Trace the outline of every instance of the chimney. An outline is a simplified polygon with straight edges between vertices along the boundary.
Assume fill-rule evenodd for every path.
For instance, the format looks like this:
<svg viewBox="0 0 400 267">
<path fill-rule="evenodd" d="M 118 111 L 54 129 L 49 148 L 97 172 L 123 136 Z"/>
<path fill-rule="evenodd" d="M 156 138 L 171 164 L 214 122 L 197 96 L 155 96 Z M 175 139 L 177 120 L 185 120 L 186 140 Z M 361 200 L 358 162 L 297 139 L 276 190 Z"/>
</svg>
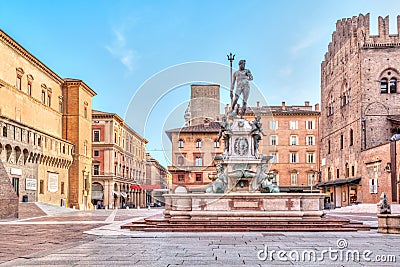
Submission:
<svg viewBox="0 0 400 267">
<path fill-rule="evenodd" d="M 305 106 L 309 106 L 310 102 L 309 101 L 305 101 Z"/>
<path fill-rule="evenodd" d="M 282 110 L 286 110 L 286 104 L 283 100 L 282 105 Z"/>
<path fill-rule="evenodd" d="M 315 104 L 315 111 L 319 111 L 319 104 L 317 104 L 319 103 Z"/>
</svg>

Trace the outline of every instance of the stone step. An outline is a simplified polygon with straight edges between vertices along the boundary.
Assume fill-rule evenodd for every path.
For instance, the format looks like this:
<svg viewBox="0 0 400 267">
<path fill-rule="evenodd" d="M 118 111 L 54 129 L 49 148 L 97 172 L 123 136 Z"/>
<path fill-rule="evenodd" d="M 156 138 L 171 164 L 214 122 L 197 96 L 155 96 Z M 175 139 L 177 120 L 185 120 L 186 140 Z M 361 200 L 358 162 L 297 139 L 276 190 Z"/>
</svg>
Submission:
<svg viewBox="0 0 400 267">
<path fill-rule="evenodd" d="M 218 227 L 208 228 L 195 227 L 185 228 L 172 227 L 168 226 L 169 227 L 160 227 L 150 228 L 146 227 L 142 228 L 131 228 L 132 231 L 160 232 L 240 232 L 261 231 L 276 232 L 289 231 L 294 232 L 298 231 L 315 232 L 323 232 L 342 231 L 340 232 L 347 231 L 355 231 L 359 230 L 355 228 L 331 227 L 314 227 L 310 228 L 296 227 L 292 228 L 278 227 L 270 227 L 266 228 L 258 227 L 236 227 L 222 228 Z"/>
</svg>

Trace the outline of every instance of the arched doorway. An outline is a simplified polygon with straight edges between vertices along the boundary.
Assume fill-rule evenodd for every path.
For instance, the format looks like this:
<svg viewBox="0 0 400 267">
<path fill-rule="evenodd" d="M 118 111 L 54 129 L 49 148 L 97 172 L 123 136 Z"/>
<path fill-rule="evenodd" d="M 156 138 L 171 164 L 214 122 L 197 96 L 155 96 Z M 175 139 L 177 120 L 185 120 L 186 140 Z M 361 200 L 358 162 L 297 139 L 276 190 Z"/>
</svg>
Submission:
<svg viewBox="0 0 400 267">
<path fill-rule="evenodd" d="M 101 209 L 104 208 L 104 190 L 103 186 L 99 183 L 96 182 L 92 184 L 92 203 L 97 209 Z"/>
</svg>

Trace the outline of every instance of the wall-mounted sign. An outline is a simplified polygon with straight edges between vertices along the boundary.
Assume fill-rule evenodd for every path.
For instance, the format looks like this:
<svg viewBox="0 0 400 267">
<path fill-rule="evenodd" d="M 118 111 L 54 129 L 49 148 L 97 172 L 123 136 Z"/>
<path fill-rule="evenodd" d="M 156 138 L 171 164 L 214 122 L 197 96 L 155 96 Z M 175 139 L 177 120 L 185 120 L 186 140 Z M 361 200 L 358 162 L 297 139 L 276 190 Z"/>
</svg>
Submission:
<svg viewBox="0 0 400 267">
<path fill-rule="evenodd" d="M 30 178 L 26 178 L 25 181 L 25 186 L 26 184 L 25 189 L 28 190 L 35 190 L 36 192 L 37 188 L 37 180 L 35 179 Z"/>
<path fill-rule="evenodd" d="M 20 175 L 21 177 L 22 173 L 22 169 L 12 168 L 10 170 L 11 175 Z"/>
<path fill-rule="evenodd" d="M 58 191 L 58 174 L 56 173 L 48 173 L 48 191 L 53 193 Z"/>
</svg>

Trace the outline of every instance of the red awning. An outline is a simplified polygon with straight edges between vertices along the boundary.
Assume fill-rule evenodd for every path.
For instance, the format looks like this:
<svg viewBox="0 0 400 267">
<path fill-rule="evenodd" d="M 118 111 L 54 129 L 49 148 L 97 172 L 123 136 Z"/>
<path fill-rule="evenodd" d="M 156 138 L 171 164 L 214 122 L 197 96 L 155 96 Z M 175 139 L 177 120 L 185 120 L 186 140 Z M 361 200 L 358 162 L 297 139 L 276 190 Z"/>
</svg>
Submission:
<svg viewBox="0 0 400 267">
<path fill-rule="evenodd" d="M 139 185 L 131 185 L 130 188 L 135 190 L 139 190 L 143 188 Z"/>
<path fill-rule="evenodd" d="M 131 185 L 130 188 L 134 190 L 147 190 L 156 189 L 160 189 L 160 185 L 139 185 L 135 184 L 137 185 Z"/>
<path fill-rule="evenodd" d="M 141 187 L 144 189 L 148 190 L 153 189 L 160 189 L 160 185 L 142 185 Z"/>
</svg>

